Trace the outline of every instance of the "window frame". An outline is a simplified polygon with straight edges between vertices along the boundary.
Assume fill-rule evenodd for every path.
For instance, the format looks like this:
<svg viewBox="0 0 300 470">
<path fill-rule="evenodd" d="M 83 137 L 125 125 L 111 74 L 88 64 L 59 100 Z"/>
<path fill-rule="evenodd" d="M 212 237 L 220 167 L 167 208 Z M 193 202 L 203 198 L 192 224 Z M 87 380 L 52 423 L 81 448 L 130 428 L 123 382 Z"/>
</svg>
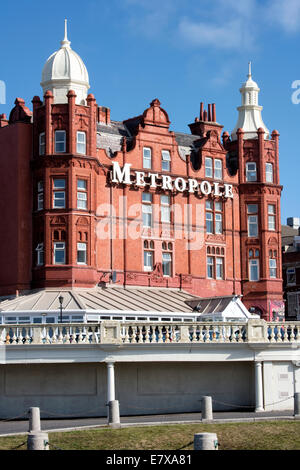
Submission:
<svg viewBox="0 0 300 470">
<path fill-rule="evenodd" d="M 53 264 L 56 265 L 65 265 L 66 263 L 66 243 L 63 241 L 57 241 L 53 242 Z M 60 252 L 63 252 L 63 261 L 59 262 L 56 261 L 56 254 Z M 62 248 L 58 248 L 57 244 L 58 245 L 63 245 L 63 247 Z"/>
<path fill-rule="evenodd" d="M 66 151 L 66 132 L 67 131 L 58 129 L 54 131 L 54 146 L 55 152 L 56 154 L 65 153 Z M 62 140 L 57 140 L 57 136 L 60 132 L 64 137 L 64 139 Z M 60 145 L 63 144 L 63 150 L 58 150 L 57 145 Z"/>
<path fill-rule="evenodd" d="M 258 204 L 252 203 L 251 204 L 247 204 L 247 225 L 248 237 L 251 238 L 257 238 L 259 233 L 259 224 L 258 226 L 259 221 L 258 217 L 259 209 Z M 255 226 L 256 228 L 255 234 L 251 234 L 251 227 L 252 227 Z M 250 210 L 250 206 L 255 206 L 256 210 L 254 211 Z M 252 218 L 256 220 L 255 221 L 250 219 Z"/>
<path fill-rule="evenodd" d="M 83 242 L 77 242 L 77 264 L 80 265 L 87 265 L 87 243 Z M 78 258 L 79 253 L 84 253 L 84 261 L 79 261 Z M 79 245 L 81 245 L 81 248 L 84 246 L 84 248 L 85 249 L 80 249 Z"/>
<path fill-rule="evenodd" d="M 166 277 L 172 277 L 173 258 L 173 253 L 170 251 L 163 251 L 162 254 L 162 266 L 163 276 Z M 169 257 L 168 261 L 164 259 L 164 257 Z M 168 272 L 166 273 L 166 267 L 167 265 L 167 270 Z"/>
<path fill-rule="evenodd" d="M 165 195 L 165 194 L 160 196 L 160 209 L 161 219 L 161 223 L 166 223 L 170 224 L 171 222 L 171 198 L 169 195 Z M 164 197 L 168 199 L 168 202 L 162 202 Z M 167 217 L 164 216 L 168 215 L 167 216 Z"/>
<path fill-rule="evenodd" d="M 276 205 L 274 204 L 268 204 L 268 209 L 267 207 L 268 215 L 268 230 L 271 231 L 276 231 Z M 269 209 L 272 208 L 274 209 Z"/>
<path fill-rule="evenodd" d="M 259 258 L 252 258 L 254 259 L 249 259 L 249 281 L 252 282 L 258 282 L 260 279 L 260 262 Z M 257 270 L 257 277 L 255 280 L 252 276 L 253 271 L 252 271 L 251 267 L 253 267 L 256 266 Z"/>
<path fill-rule="evenodd" d="M 163 150 L 161 151 L 162 161 L 162 172 L 170 172 L 171 170 L 171 155 L 169 150 Z M 168 168 L 163 168 L 165 162 L 166 163 L 167 163 Z"/>
<path fill-rule="evenodd" d="M 208 178 L 213 178 L 214 166 L 213 162 L 213 158 L 211 157 L 205 157 L 205 177 Z M 207 164 L 210 163 L 210 165 Z M 208 174 L 209 173 L 211 174 Z"/>
<path fill-rule="evenodd" d="M 66 178 L 59 177 L 59 178 L 54 177 L 53 179 L 52 186 L 53 196 L 53 200 L 52 205 L 53 209 L 65 209 L 66 207 Z M 55 181 L 64 181 L 64 186 L 55 186 Z M 63 200 L 63 205 L 56 205 L 54 202 L 62 200 Z M 62 196 L 64 197 L 55 197 L 60 194 L 64 195 Z"/>
<path fill-rule="evenodd" d="M 153 211 L 152 204 L 153 198 L 152 193 L 147 192 L 143 192 L 142 195 L 142 218 L 143 228 L 152 228 L 153 226 Z M 145 199 L 144 198 L 145 195 L 149 195 L 149 200 Z M 150 225 L 149 226 L 148 221 L 150 221 Z"/>
<path fill-rule="evenodd" d="M 266 182 L 271 184 L 274 183 L 274 167 L 273 163 L 269 162 L 266 162 L 265 165 L 265 172 Z M 268 175 L 271 175 L 271 177 L 269 180 Z M 268 167 L 271 168 L 271 171 L 268 170 Z"/>
<path fill-rule="evenodd" d="M 37 184 L 37 210 L 39 211 L 44 209 L 44 182 L 43 180 L 39 180 Z"/>
<path fill-rule="evenodd" d="M 37 256 L 36 265 L 39 266 L 43 266 L 44 264 L 44 243 L 39 243 L 36 248 Z M 41 260 L 42 257 L 42 262 Z"/>
<path fill-rule="evenodd" d="M 152 168 L 152 149 L 149 147 L 143 147 L 143 168 L 146 169 L 151 170 Z M 146 151 L 149 151 L 150 156 L 149 157 L 145 155 Z M 148 167 L 145 163 L 148 161 L 149 162 L 149 166 Z"/>
<path fill-rule="evenodd" d="M 86 155 L 87 141 L 86 136 L 86 132 L 84 131 L 77 131 L 76 136 L 76 151 L 77 153 L 82 155 Z M 80 135 L 84 136 L 84 142 L 80 142 L 78 138 Z M 80 151 L 79 148 L 80 145 L 84 146 L 84 151 Z"/>
<path fill-rule="evenodd" d="M 274 257 L 270 257 L 269 260 L 269 275 L 271 279 L 277 279 L 277 259 Z M 274 265 L 272 266 L 271 267 L 272 261 Z M 274 274 L 276 275 L 272 275 L 272 273 Z"/>
<path fill-rule="evenodd" d="M 77 209 L 80 210 L 88 210 L 88 183 L 86 179 L 82 178 L 78 178 L 77 181 Z M 85 187 L 83 188 L 79 187 L 79 183 L 80 181 L 85 183 Z M 83 203 L 81 202 L 85 202 L 85 203 L 84 207 L 80 207 L 80 203 Z"/>
<path fill-rule="evenodd" d="M 246 182 L 257 182 L 257 166 L 256 162 L 247 162 L 246 165 Z M 249 169 L 249 165 L 253 165 L 255 166 L 255 170 L 251 170 Z M 248 176 L 252 173 L 255 173 L 255 179 Z"/>
<path fill-rule="evenodd" d="M 151 272 L 153 271 L 154 263 L 154 250 L 150 250 L 147 248 L 148 249 L 144 249 L 143 253 L 144 265 L 144 272 Z M 149 265 L 145 262 L 149 260 L 150 258 L 151 262 Z"/>
<path fill-rule="evenodd" d="M 39 155 L 41 156 L 45 155 L 46 147 L 46 143 L 45 132 L 41 132 L 39 135 Z M 42 143 L 42 139 L 43 137 L 43 141 Z"/>
<path fill-rule="evenodd" d="M 218 180 L 222 180 L 223 178 L 223 163 L 221 159 L 215 158 L 214 161 L 214 179 Z M 220 162 L 220 168 L 217 168 L 217 163 L 219 164 Z M 220 173 L 217 177 L 217 173 L 220 172 Z"/>
</svg>

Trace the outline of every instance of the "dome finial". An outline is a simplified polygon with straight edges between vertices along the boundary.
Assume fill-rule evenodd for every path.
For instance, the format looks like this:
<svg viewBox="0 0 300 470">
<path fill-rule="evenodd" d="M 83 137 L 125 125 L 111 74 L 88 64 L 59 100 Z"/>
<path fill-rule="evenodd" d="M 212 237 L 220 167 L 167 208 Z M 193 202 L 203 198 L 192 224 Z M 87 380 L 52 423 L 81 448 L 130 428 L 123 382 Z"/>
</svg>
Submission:
<svg viewBox="0 0 300 470">
<path fill-rule="evenodd" d="M 248 64 L 248 77 L 249 79 L 252 78 L 252 71 L 251 69 L 252 65 L 251 60 Z"/>
<path fill-rule="evenodd" d="M 67 19 L 63 20 L 65 21 L 64 34 L 64 38 L 62 42 L 61 40 L 61 46 L 64 47 L 69 47 L 71 43 L 68 39 L 67 36 Z"/>
</svg>

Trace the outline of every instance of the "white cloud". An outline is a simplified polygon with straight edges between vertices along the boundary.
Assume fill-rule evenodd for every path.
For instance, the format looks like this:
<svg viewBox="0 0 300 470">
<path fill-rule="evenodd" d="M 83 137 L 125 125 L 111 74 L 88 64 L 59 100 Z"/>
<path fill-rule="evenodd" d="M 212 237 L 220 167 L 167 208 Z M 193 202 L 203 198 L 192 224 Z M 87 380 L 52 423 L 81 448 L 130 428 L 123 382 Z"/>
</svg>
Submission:
<svg viewBox="0 0 300 470">
<path fill-rule="evenodd" d="M 276 23 L 283 28 L 286 32 L 293 33 L 298 31 L 300 27 L 300 0 L 270 0 L 267 10 L 266 8 L 267 16 L 271 23 Z"/>
<path fill-rule="evenodd" d="M 206 47 L 211 46 L 218 49 L 242 49 L 252 47 L 253 43 L 253 37 L 246 32 L 243 22 L 241 20 L 237 19 L 232 20 L 221 25 L 213 23 L 205 23 L 192 21 L 185 17 L 179 24 L 179 31 L 182 37 L 188 42 L 196 46 Z"/>
</svg>

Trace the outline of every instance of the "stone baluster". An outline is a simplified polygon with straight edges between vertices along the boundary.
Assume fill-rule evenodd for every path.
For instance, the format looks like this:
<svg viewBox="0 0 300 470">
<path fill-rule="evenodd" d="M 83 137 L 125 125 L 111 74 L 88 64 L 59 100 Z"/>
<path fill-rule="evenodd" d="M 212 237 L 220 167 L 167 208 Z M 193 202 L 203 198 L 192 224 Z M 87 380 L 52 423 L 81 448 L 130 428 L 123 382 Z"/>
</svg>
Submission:
<svg viewBox="0 0 300 470">
<path fill-rule="evenodd" d="M 13 328 L 12 332 L 13 330 L 12 340 L 12 344 L 17 344 L 17 339 L 16 328 Z"/>
<path fill-rule="evenodd" d="M 166 330 L 165 337 L 165 342 L 167 342 L 165 343 L 170 342 L 169 326 L 167 326 L 169 325 L 165 326 L 165 332 Z"/>
<path fill-rule="evenodd" d="M 123 340 L 124 343 L 128 343 L 130 342 L 129 337 L 129 326 L 124 325 L 123 327 L 125 332 Z"/>
<path fill-rule="evenodd" d="M 150 325 L 149 328 L 146 324 L 145 329 L 145 343 L 150 343 Z"/>
<path fill-rule="evenodd" d="M 46 342 L 47 344 L 51 344 L 52 342 L 50 334 L 50 327 L 48 326 L 46 326 L 46 333 L 45 338 L 46 336 Z"/>
<path fill-rule="evenodd" d="M 16 337 L 17 336 L 16 340 L 17 344 L 21 344 L 22 346 L 23 342 L 23 336 L 22 332 L 23 328 L 19 328 L 17 329 L 17 333 Z"/>
<path fill-rule="evenodd" d="M 163 327 L 159 326 L 157 328 L 157 340 L 155 340 L 159 343 L 163 341 L 162 334 L 162 328 Z"/>
</svg>

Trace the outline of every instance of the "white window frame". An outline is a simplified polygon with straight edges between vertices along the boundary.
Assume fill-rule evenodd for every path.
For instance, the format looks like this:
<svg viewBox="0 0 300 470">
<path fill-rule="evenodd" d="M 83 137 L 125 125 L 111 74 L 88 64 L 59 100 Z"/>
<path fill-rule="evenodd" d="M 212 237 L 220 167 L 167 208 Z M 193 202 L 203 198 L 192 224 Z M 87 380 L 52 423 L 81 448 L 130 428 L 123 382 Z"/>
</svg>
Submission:
<svg viewBox="0 0 300 470">
<path fill-rule="evenodd" d="M 86 132 L 82 131 L 77 131 L 76 138 L 76 150 L 78 154 L 81 154 L 86 155 Z M 81 141 L 80 139 L 83 137 L 83 138 Z"/>
<path fill-rule="evenodd" d="M 213 159 L 210 157 L 205 157 L 205 177 L 209 178 L 213 178 Z"/>
<path fill-rule="evenodd" d="M 78 242 L 77 245 L 77 264 L 82 265 L 87 265 L 87 245 L 86 243 Z M 79 253 L 84 253 L 83 259 L 84 259 L 83 261 L 79 261 L 78 259 L 79 257 Z"/>
<path fill-rule="evenodd" d="M 63 178 L 54 178 L 53 181 L 53 208 L 58 209 L 64 209 L 66 205 L 66 190 L 65 192 L 66 186 L 66 180 Z M 64 181 L 64 186 L 58 186 L 60 185 L 55 186 L 57 181 Z M 57 204 L 57 201 L 63 201 L 63 205 Z M 61 197 L 57 196 L 61 195 Z"/>
<path fill-rule="evenodd" d="M 56 130 L 55 133 L 55 153 L 65 153 L 66 151 L 66 131 L 64 130 Z M 58 137 L 59 133 L 62 136 L 64 137 L 58 140 Z M 59 149 L 59 145 L 60 147 L 62 144 L 62 149 Z"/>
<path fill-rule="evenodd" d="M 148 147 L 143 147 L 143 168 L 147 169 L 151 169 L 152 167 L 152 149 Z M 148 155 L 146 154 L 149 153 Z"/>
<path fill-rule="evenodd" d="M 53 264 L 58 265 L 64 265 L 66 262 L 66 247 L 65 242 L 54 242 L 53 249 Z M 60 252 L 63 252 L 63 261 L 56 261 L 56 254 Z"/>
<path fill-rule="evenodd" d="M 268 204 L 268 230 L 271 231 L 276 231 L 276 206 L 273 204 Z"/>
<path fill-rule="evenodd" d="M 146 228 L 152 228 L 153 224 L 152 207 L 152 195 L 151 193 L 143 192 L 142 195 L 142 215 L 143 227 Z"/>
<path fill-rule="evenodd" d="M 79 178 L 77 181 L 77 209 L 82 210 L 87 210 L 87 180 Z M 79 183 L 80 182 L 84 182 L 85 184 L 82 188 Z"/>
<path fill-rule="evenodd" d="M 275 279 L 277 278 L 277 262 L 276 258 L 269 258 L 269 268 L 270 278 Z"/>
<path fill-rule="evenodd" d="M 45 132 L 43 132 L 39 134 L 39 155 L 41 156 L 45 155 L 46 143 L 45 136 Z"/>
<path fill-rule="evenodd" d="M 258 236 L 258 204 L 248 204 L 247 206 L 247 210 L 248 230 L 248 237 L 251 238 L 257 238 Z M 252 234 L 251 232 L 254 226 L 256 229 Z M 250 207 L 252 206 L 253 208 Z"/>
<path fill-rule="evenodd" d="M 154 251 L 144 250 L 144 271 L 149 272 L 153 271 L 154 259 Z"/>
<path fill-rule="evenodd" d="M 162 150 L 162 171 L 165 171 L 170 172 L 170 164 L 171 160 L 170 151 L 168 150 Z M 165 165 L 165 169 L 164 167 Z"/>
<path fill-rule="evenodd" d="M 249 281 L 254 282 L 260 281 L 259 280 L 259 275 L 260 277 L 259 270 L 260 266 L 259 265 L 259 259 L 250 259 L 249 262 Z M 256 268 L 257 270 L 257 276 L 253 276 L 253 273 L 252 268 Z"/>
<path fill-rule="evenodd" d="M 214 257 L 212 256 L 207 256 L 207 278 L 210 279 L 214 279 Z M 212 275 L 210 276 L 209 270 L 211 270 Z"/>
<path fill-rule="evenodd" d="M 170 196 L 166 195 L 161 195 L 160 199 L 161 205 L 161 222 L 164 223 L 171 223 L 171 213 Z"/>
<path fill-rule="evenodd" d="M 214 178 L 218 180 L 222 180 L 223 176 L 223 167 L 222 160 L 218 159 L 214 159 Z"/>
<path fill-rule="evenodd" d="M 256 182 L 257 180 L 257 167 L 256 162 L 247 162 L 246 165 L 246 181 L 249 182 Z M 248 168 L 252 165 L 253 165 L 253 169 Z"/>
<path fill-rule="evenodd" d="M 216 257 L 216 279 L 219 280 L 223 280 L 224 278 L 224 258 L 222 257 Z M 219 276 L 218 271 L 219 273 L 219 267 L 221 267 L 221 273 Z"/>
<path fill-rule="evenodd" d="M 172 253 L 168 252 L 163 252 L 162 255 L 162 262 L 163 276 L 166 277 L 171 277 L 172 275 Z"/>
<path fill-rule="evenodd" d="M 274 181 L 274 167 L 272 163 L 267 162 L 265 165 L 266 181 L 268 183 L 273 183 Z"/>
<path fill-rule="evenodd" d="M 39 243 L 36 248 L 37 256 L 37 266 L 41 266 L 44 265 L 44 243 Z"/>
</svg>

